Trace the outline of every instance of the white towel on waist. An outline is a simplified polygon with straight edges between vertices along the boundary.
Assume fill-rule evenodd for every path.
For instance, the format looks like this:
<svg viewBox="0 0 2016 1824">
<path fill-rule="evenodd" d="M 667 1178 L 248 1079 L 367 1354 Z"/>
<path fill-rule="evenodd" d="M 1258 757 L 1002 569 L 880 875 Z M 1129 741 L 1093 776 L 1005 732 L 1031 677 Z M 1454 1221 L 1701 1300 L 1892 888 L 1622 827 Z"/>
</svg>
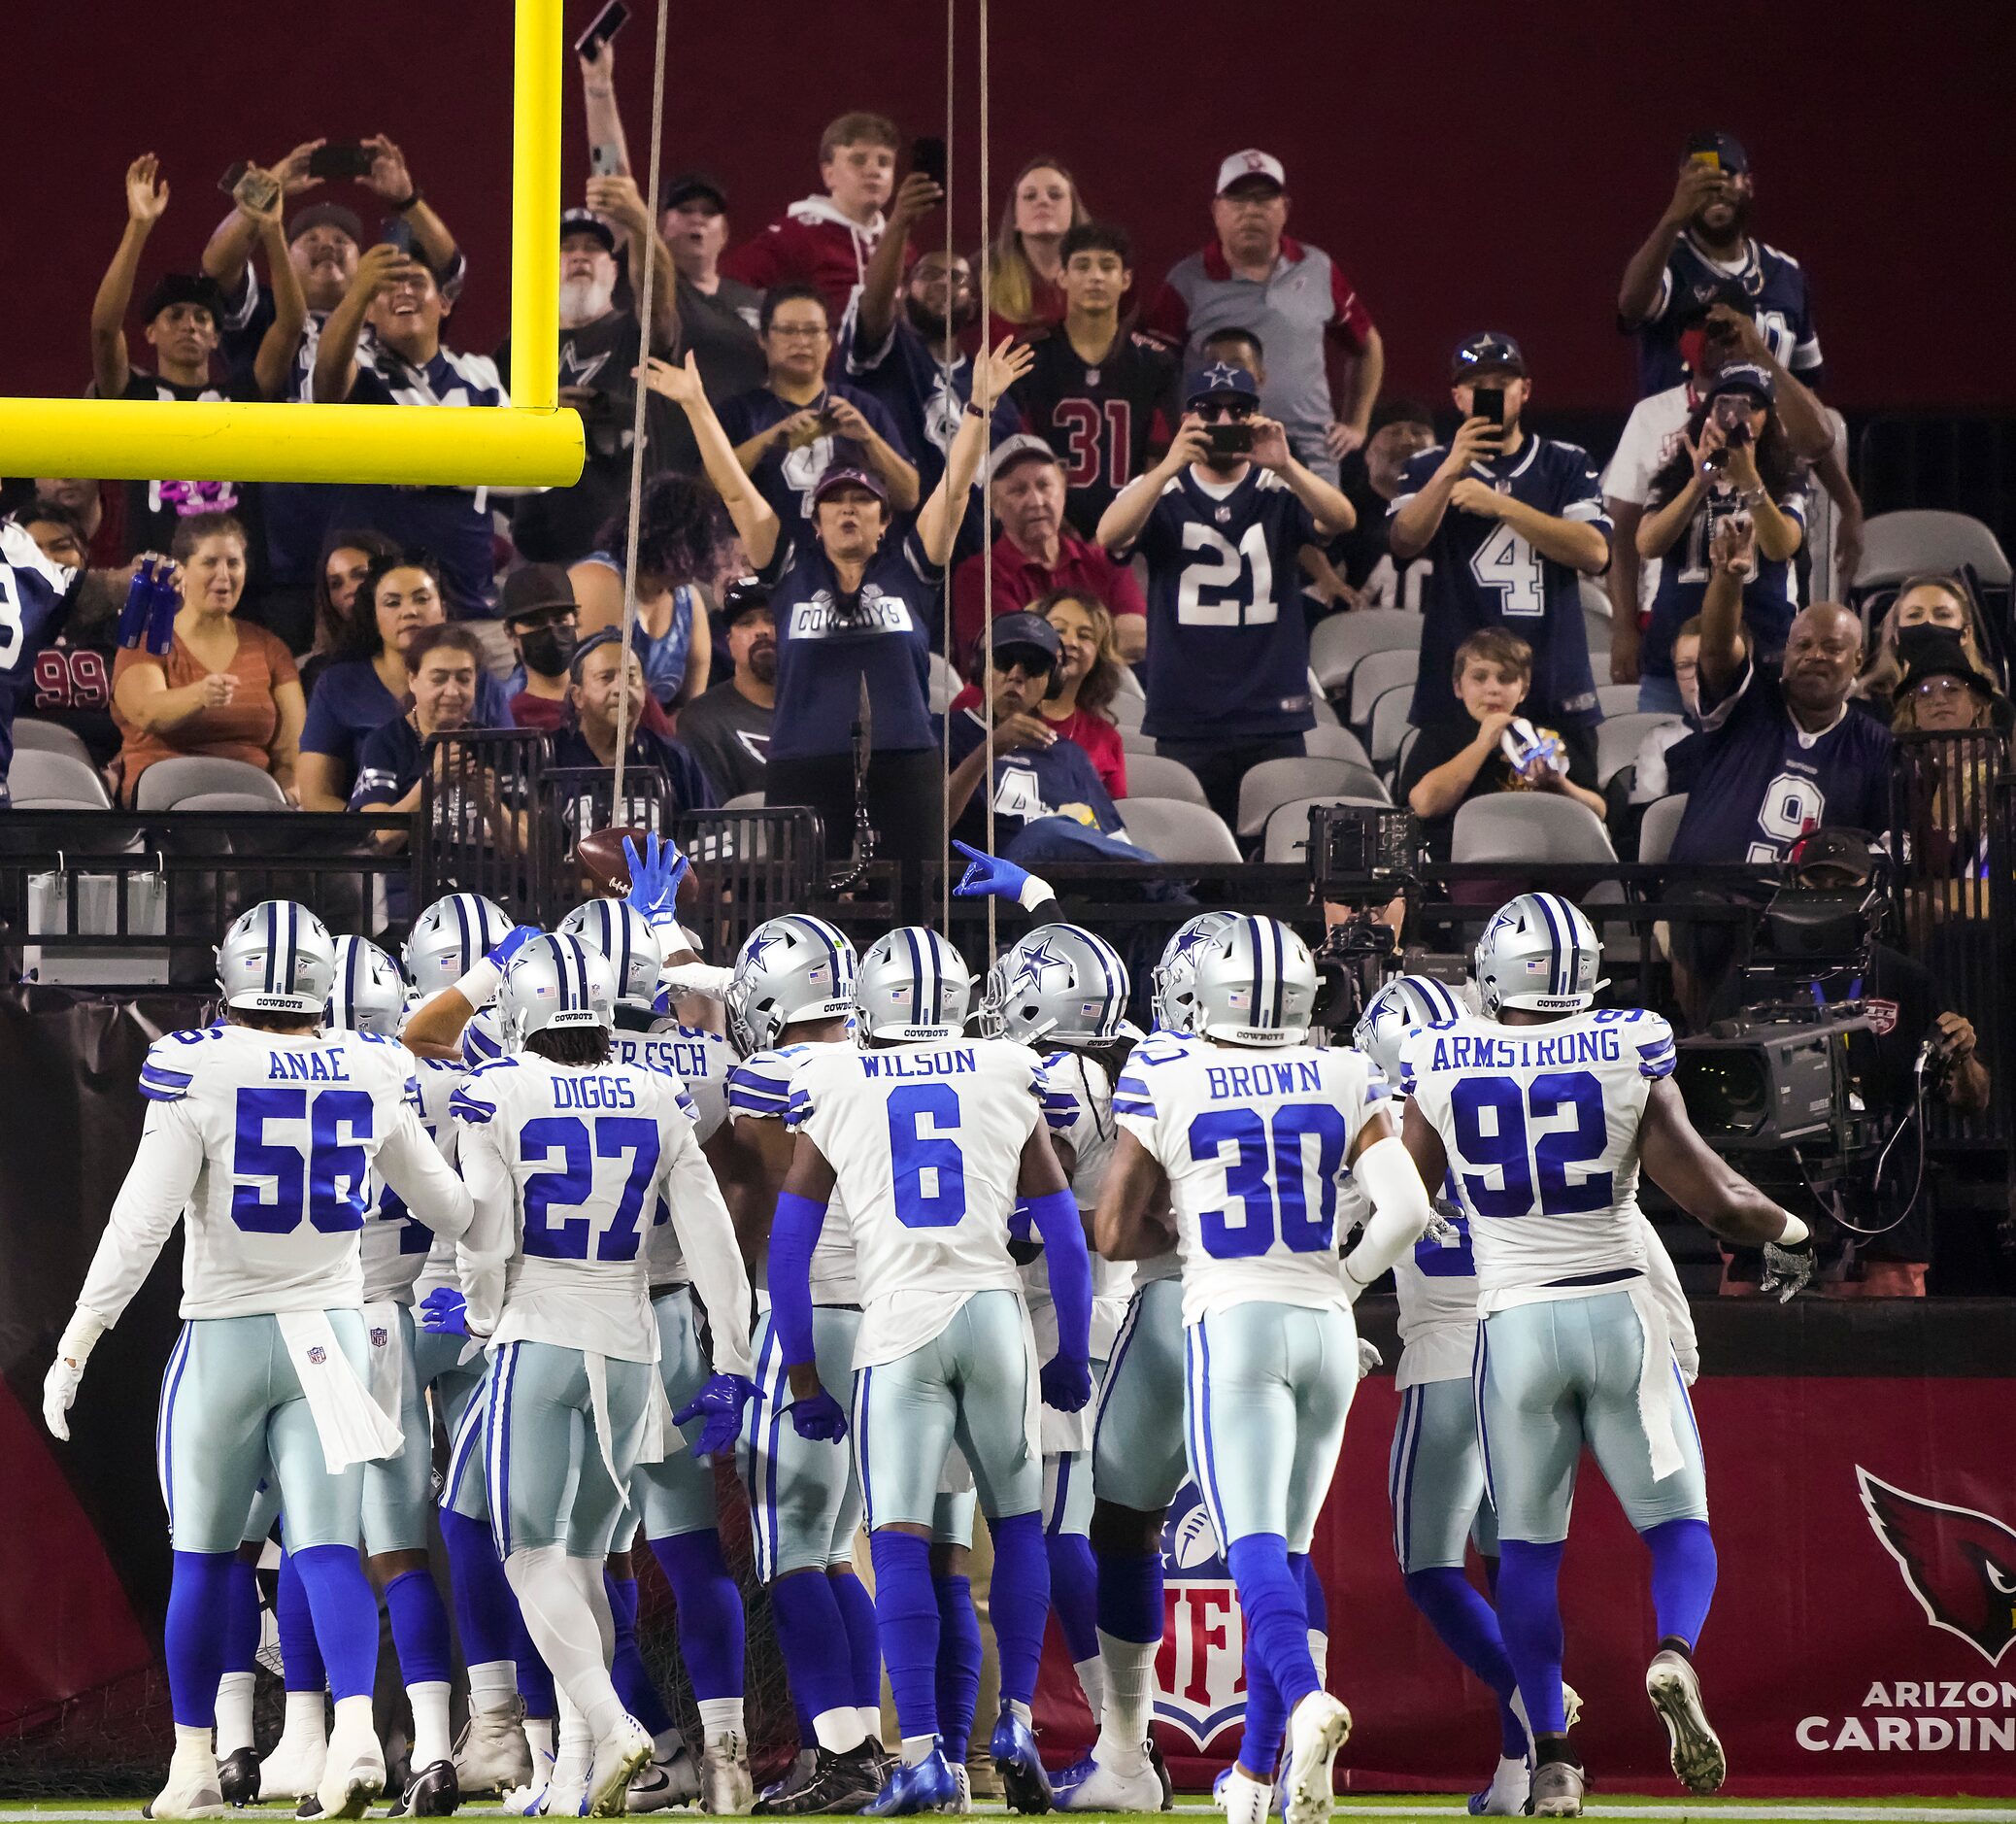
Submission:
<svg viewBox="0 0 2016 1824">
<path fill-rule="evenodd" d="M 328 1314 L 319 1310 L 277 1314 L 275 1320 L 302 1387 L 323 1449 L 326 1468 L 333 1473 L 355 1464 L 391 1457 L 403 1448 L 403 1436 L 377 1403 L 339 1344 Z"/>
</svg>

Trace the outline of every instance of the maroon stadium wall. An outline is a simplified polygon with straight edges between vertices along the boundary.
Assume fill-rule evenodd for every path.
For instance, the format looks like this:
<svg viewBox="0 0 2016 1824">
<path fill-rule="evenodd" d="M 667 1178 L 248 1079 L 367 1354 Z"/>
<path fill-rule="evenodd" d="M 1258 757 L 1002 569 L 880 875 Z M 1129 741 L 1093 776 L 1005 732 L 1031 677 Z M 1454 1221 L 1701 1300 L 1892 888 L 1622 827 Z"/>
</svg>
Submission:
<svg viewBox="0 0 2016 1824">
<path fill-rule="evenodd" d="M 1726 124 L 1747 143 L 1758 174 L 1757 230 L 1809 268 L 1834 403 L 1850 409 L 2016 404 L 2016 366 L 1984 349 L 1985 326 L 2016 290 L 2016 245 L 1997 214 L 2016 186 L 2016 117 L 2007 105 L 2008 30 L 2001 8 L 1845 5 L 1697 12 L 1574 1 L 1525 10 L 1468 0 L 1414 9 L 1276 0 L 1231 9 L 1198 0 L 1026 0 L 992 8 L 993 197 L 1030 153 L 1053 152 L 1078 172 L 1092 205 L 1131 228 L 1145 285 L 1205 238 L 1212 175 L 1223 152 L 1259 144 L 1287 162 L 1298 233 L 1335 253 L 1385 332 L 1392 390 L 1433 390 L 1453 342 L 1487 322 L 1519 333 L 1533 363 L 1541 406 L 1624 406 L 1633 395 L 1630 345 L 1612 326 L 1622 265 L 1663 209 L 1685 134 L 1702 123 Z M 509 6 L 501 0 L 415 8 L 409 0 L 358 0 L 329 13 L 254 0 L 213 0 L 184 17 L 137 7 L 13 9 L 6 192 L 16 282 L 0 289 L 0 390 L 70 394 L 86 383 L 89 299 L 122 227 L 122 168 L 143 150 L 161 153 L 173 199 L 145 268 L 191 267 L 221 204 L 215 180 L 237 157 L 275 159 L 299 139 L 389 132 L 471 255 L 471 282 L 453 339 L 487 352 L 508 321 Z M 665 170 L 710 166 L 732 192 L 735 230 L 745 236 L 818 184 L 814 153 L 822 123 L 848 106 L 888 110 L 909 134 L 944 129 L 944 7 L 935 0 L 880 0 L 874 7 L 674 7 Z M 959 0 L 964 46 L 956 137 L 958 244 L 975 246 L 977 122 L 970 0 Z M 635 0 L 619 68 L 634 156 L 644 161 L 654 5 Z M 577 82 L 566 81 L 565 192 L 575 200 L 588 172 Z M 570 31 L 592 16 L 595 0 L 568 0 Z"/>
</svg>

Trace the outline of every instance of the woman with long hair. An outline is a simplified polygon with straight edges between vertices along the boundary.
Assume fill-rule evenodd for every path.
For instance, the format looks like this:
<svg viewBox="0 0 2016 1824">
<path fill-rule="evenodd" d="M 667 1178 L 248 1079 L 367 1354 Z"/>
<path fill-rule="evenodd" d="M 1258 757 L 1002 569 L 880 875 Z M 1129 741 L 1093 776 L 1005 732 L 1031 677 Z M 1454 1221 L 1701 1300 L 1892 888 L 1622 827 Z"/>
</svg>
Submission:
<svg viewBox="0 0 2016 1824">
<path fill-rule="evenodd" d="M 1068 169 L 1057 158 L 1044 154 L 1026 162 L 1014 181 L 991 249 L 988 346 L 994 346 L 1003 335 L 1062 321 L 1064 315 L 1059 246 L 1066 231 L 1092 217 Z"/>
<path fill-rule="evenodd" d="M 1974 671 L 1990 678 L 1997 672 L 1981 610 L 1965 577 L 1955 573 L 1923 573 L 1906 578 L 1898 587 L 1882 623 L 1870 662 L 1856 685 L 1856 694 L 1865 699 L 1871 711 L 1891 721 L 1898 686 L 1917 652 L 1949 640 L 1958 642 Z M 2007 698 L 2001 697 L 2000 726 L 2007 727 Z"/>
<path fill-rule="evenodd" d="M 1709 547 L 1717 521 L 1737 513 L 1748 514 L 1756 528 L 1756 563 L 1744 590 L 1744 624 L 1755 652 L 1775 661 L 1799 602 L 1793 562 L 1804 538 L 1804 487 L 1774 404 L 1774 383 L 1764 369 L 1744 363 L 1724 369 L 1692 413 L 1672 456 L 1654 477 L 1635 541 L 1640 558 L 1663 560 L 1640 654 L 1640 710 L 1682 711 L 1672 659 L 1673 640 L 1681 625 L 1700 612 L 1710 575 Z"/>
<path fill-rule="evenodd" d="M 353 637 L 355 603 L 375 560 L 395 556 L 398 548 L 394 541 L 374 529 L 341 528 L 332 530 L 324 540 L 312 589 L 314 630 L 312 649 L 300 665 L 304 691 L 311 696 L 321 673 Z"/>
<path fill-rule="evenodd" d="M 637 591 L 638 619 L 632 639 L 651 693 L 667 712 L 705 692 L 711 668 L 711 626 L 704 588 L 717 573 L 719 550 L 728 531 L 717 495 L 692 477 L 669 473 L 647 483 L 640 514 Z M 626 501 L 602 528 L 597 549 L 569 567 L 579 606 L 582 640 L 606 626 L 622 627 L 629 508 Z"/>
</svg>

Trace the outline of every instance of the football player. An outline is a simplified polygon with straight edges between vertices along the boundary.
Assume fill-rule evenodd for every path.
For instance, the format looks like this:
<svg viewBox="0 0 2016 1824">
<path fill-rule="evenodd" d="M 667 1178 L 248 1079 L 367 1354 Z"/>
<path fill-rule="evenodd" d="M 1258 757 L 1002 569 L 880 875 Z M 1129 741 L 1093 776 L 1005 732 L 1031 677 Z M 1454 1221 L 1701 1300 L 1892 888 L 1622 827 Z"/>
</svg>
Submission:
<svg viewBox="0 0 2016 1824">
<path fill-rule="evenodd" d="M 1536 1745 L 1529 1809 L 1538 1816 L 1579 1815 L 1585 1780 L 1564 1715 L 1558 1578 L 1579 1458 L 1585 1443 L 1653 1556 L 1652 1588 L 1660 1643 L 1646 1674 L 1647 1692 L 1669 1733 L 1673 1770 L 1693 1793 L 1713 1793 L 1726 1776 L 1725 1752 L 1706 1717 L 1692 1658 L 1716 1582 L 1700 1446 L 1663 1301 L 1654 1294 L 1636 1187 L 1641 1166 L 1683 1208 L 1729 1240 L 1767 1247 L 1767 1275 L 1797 1286 L 1813 1271 L 1805 1226 L 1737 1176 L 1696 1134 L 1671 1078 L 1676 1053 L 1670 1026 L 1648 1010 L 1594 1010 L 1601 947 L 1588 919 L 1560 895 L 1532 892 L 1507 902 L 1486 925 L 1473 963 L 1483 1015 L 1458 1014 L 1408 1033 L 1399 1050 L 1405 1142 L 1427 1185 L 1451 1178 L 1468 1223 L 1479 1290 L 1473 1399 L 1485 1478 L 1499 1532 L 1498 1621 Z"/>
<path fill-rule="evenodd" d="M 1338 1179 L 1349 1165 L 1375 1204 L 1360 1252 L 1380 1271 L 1427 1228 L 1431 1207 L 1382 1105 L 1387 1089 L 1361 1052 L 1311 1048 L 1307 1041 L 1318 978 L 1308 947 L 1277 920 L 1241 918 L 1199 948 L 1193 982 L 1193 1036 L 1156 1034 L 1135 1050 L 1113 1097 L 1121 1132 L 1094 1220 L 1098 1248 L 1124 1259 L 1164 1232 L 1151 1211 L 1167 1195 L 1182 1257 L 1188 1460 L 1236 1584 L 1247 1634 L 1248 1715 L 1238 1762 L 1223 1795 L 1231 1824 L 1261 1824 L 1271 1807 L 1283 1722 L 1287 1722 L 1286 1824 L 1315 1824 L 1330 1812 L 1334 1757 L 1351 1731 L 1349 1710 L 1322 1687 L 1310 1649 L 1303 1578 L 1318 1511 L 1331 1481 L 1361 1364 L 1351 1303 L 1364 1286 L 1337 1258 Z"/>
<path fill-rule="evenodd" d="M 84 571 L 49 559 L 27 530 L 13 520 L 0 522 L 0 591 L 7 601 L 6 639 L 0 643 L 0 808 L 8 803 L 6 784 L 14 751 L 13 726 L 21 704 L 35 690 L 36 659 L 63 633 Z"/>
<path fill-rule="evenodd" d="M 732 1447 L 749 1389 L 748 1284 L 725 1207 L 694 1141 L 692 1106 L 672 1077 L 614 1061 L 610 1048 L 616 982 L 609 961 L 569 936 L 543 936 L 527 941 L 508 967 L 498 994 L 514 1053 L 468 1074 L 453 1099 L 460 1155 L 477 1214 L 462 1256 L 467 1303 L 446 1289 L 429 1298 L 428 1325 L 488 1338 L 490 1365 L 484 1396 L 490 1522 L 528 1631 L 594 1744 L 581 1808 L 620 1810 L 632 1775 L 653 1759 L 654 1739 L 623 1707 L 607 1669 L 615 1631 L 602 1569 L 637 1465 L 663 1454 L 665 1424 L 702 1423 L 693 1446 L 703 1456 Z M 659 1345 L 640 1226 L 663 1197 L 711 1321 L 717 1370 L 680 1412 L 670 1414 L 655 1363 Z"/>
<path fill-rule="evenodd" d="M 991 1595 L 1003 1708 L 989 1744 L 1013 1809 L 1046 1811 L 1053 1801 L 1031 1726 L 1031 1703 L 1050 1598 L 1043 1537 L 1039 1403 L 1073 1412 L 1090 1399 L 1091 1271 L 1081 1218 L 1043 1124 L 1041 1064 L 1031 1050 L 1003 1040 L 961 1039 L 974 983 L 957 950 L 928 928 L 904 927 L 880 938 L 860 963 L 855 1005 L 867 1050 L 826 1046 L 798 1067 L 787 1117 L 799 1132 L 771 1234 L 769 1284 L 792 1398 L 790 1419 L 802 1437 L 837 1439 L 848 1421 L 818 1369 L 809 1279 L 835 1188 L 848 1210 L 864 1305 L 855 1352 L 854 1434 L 877 1575 L 877 1624 L 903 1738 L 902 1763 L 867 1809 L 879 1815 L 929 1809 L 958 1800 L 958 1784 L 940 1742 L 935 1684 L 940 1624 L 930 1574 L 931 1526 L 940 1477 L 955 1439 L 972 1469 L 996 1551 Z M 1019 1197 L 1045 1245 L 1060 1340 L 1040 1371 L 1008 1241 Z"/>
<path fill-rule="evenodd" d="M 222 1800 L 211 1735 L 229 1616 L 228 1584 L 252 1497 L 270 1457 L 337 1706 L 319 1800 L 324 1817 L 357 1818 L 383 1788 L 386 1770 L 370 1712 L 378 1645 L 377 1608 L 358 1560 L 364 1462 L 397 1453 L 405 1442 L 368 1392 L 360 1232 L 374 1166 L 434 1233 L 458 1237 L 470 1223 L 470 1197 L 420 1128 L 410 1061 L 397 1043 L 367 1032 L 321 1030 L 336 964 L 332 938 L 309 909 L 271 899 L 242 914 L 218 947 L 218 980 L 228 1011 L 220 1024 L 157 1039 L 141 1070 L 141 1089 L 150 1105 L 142 1137 L 44 1387 L 45 1420 L 60 1438 L 92 1347 L 126 1308 L 179 1220 L 186 1219 L 182 1333 L 164 1377 L 158 1466 L 175 1556 L 165 1640 L 177 1741 L 166 1783 L 150 1807 L 156 1819 L 218 1815 Z"/>
<path fill-rule="evenodd" d="M 653 1765 L 640 1773 L 627 1802 L 630 1809 L 649 1810 L 697 1798 L 710 1814 L 746 1812 L 752 1800 L 743 1707 L 745 1619 L 740 1593 L 721 1552 L 713 1469 L 689 1447 L 637 1469 L 640 1502 L 619 1524 L 608 1574 L 617 1648 L 613 1670 L 630 1711 L 652 1731 L 655 1745 Z M 617 977 L 612 1055 L 620 1061 L 681 1080 L 696 1111 L 695 1138 L 706 1150 L 725 1122 L 725 1092 L 732 1052 L 722 1035 L 686 1027 L 656 1009 L 663 958 L 658 934 L 644 915 L 622 900 L 598 897 L 569 913 L 558 929 L 609 960 Z M 675 1597 L 677 1636 L 703 1729 L 702 1765 L 696 1781 L 681 1736 L 642 1663 L 635 1640 L 638 1589 L 630 1553 L 641 1530 Z M 644 1242 L 659 1336 L 658 1370 L 671 1405 L 684 1408 L 712 1374 L 689 1277 L 671 1225 L 656 1223 Z"/>
</svg>

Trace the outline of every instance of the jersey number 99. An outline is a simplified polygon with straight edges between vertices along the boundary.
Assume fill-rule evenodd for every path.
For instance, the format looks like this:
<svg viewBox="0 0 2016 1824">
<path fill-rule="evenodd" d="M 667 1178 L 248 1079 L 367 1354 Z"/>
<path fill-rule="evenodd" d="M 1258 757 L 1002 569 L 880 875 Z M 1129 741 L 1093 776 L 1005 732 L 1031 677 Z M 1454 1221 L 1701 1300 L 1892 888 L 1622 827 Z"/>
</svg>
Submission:
<svg viewBox="0 0 2016 1824">
<path fill-rule="evenodd" d="M 1284 1102 L 1267 1121 L 1249 1107 L 1206 1111 L 1191 1122 L 1190 1156 L 1195 1162 L 1224 1160 L 1227 1196 L 1240 1204 L 1236 1218 L 1228 1207 L 1202 1212 L 1198 1220 L 1203 1247 L 1212 1258 L 1222 1260 L 1257 1257 L 1268 1253 L 1277 1239 L 1293 1253 L 1319 1253 L 1333 1249 L 1337 1180 L 1347 1142 L 1344 1116 L 1334 1105 Z M 1313 1135 L 1317 1141 L 1315 1209 L 1310 1208 L 1305 1140 Z M 1224 1157 L 1226 1146 L 1237 1147 L 1231 1159 Z"/>
</svg>

